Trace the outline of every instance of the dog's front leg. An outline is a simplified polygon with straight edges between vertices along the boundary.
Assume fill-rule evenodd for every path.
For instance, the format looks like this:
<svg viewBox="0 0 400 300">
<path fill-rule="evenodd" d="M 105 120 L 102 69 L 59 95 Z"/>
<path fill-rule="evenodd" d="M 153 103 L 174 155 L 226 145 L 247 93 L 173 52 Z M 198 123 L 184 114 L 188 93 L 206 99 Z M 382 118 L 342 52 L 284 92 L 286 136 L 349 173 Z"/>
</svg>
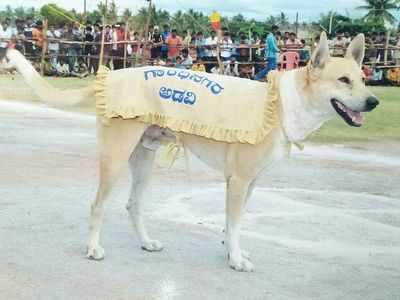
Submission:
<svg viewBox="0 0 400 300">
<path fill-rule="evenodd" d="M 241 218 L 244 212 L 248 194 L 248 192 L 252 182 L 251 180 L 245 180 L 233 176 L 227 179 L 226 206 L 226 242 L 229 264 L 232 268 L 238 271 L 243 271 L 250 272 L 254 270 L 254 266 L 244 254 L 240 247 L 240 231 L 241 223 L 240 225 Z"/>
</svg>

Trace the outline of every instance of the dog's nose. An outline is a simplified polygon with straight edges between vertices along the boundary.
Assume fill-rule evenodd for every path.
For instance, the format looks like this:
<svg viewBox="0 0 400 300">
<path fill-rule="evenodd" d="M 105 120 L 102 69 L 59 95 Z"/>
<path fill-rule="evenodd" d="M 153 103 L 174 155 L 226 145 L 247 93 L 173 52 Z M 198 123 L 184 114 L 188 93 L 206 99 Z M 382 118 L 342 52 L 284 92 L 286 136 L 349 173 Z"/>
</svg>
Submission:
<svg viewBox="0 0 400 300">
<path fill-rule="evenodd" d="M 370 111 L 374 109 L 379 105 L 379 101 L 376 97 L 372 96 L 371 96 L 367 98 L 366 103 L 366 108 L 369 112 Z"/>
</svg>

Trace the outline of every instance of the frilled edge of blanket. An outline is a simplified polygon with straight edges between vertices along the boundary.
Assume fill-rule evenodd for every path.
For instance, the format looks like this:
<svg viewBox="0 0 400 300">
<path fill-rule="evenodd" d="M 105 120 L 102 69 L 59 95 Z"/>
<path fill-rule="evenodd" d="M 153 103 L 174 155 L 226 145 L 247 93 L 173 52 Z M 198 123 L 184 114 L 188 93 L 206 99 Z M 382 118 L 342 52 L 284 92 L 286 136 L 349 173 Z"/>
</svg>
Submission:
<svg viewBox="0 0 400 300">
<path fill-rule="evenodd" d="M 96 107 L 97 115 L 101 116 L 107 120 L 112 118 L 135 119 L 141 122 L 159 126 L 163 128 L 168 128 L 172 131 L 195 135 L 222 142 L 231 143 L 245 143 L 255 145 L 263 141 L 273 128 L 279 126 L 279 81 L 281 74 L 276 71 L 270 72 L 268 76 L 267 93 L 267 98 L 265 102 L 264 113 L 263 126 L 256 130 L 252 131 L 224 128 L 217 126 L 199 123 L 188 120 L 181 120 L 162 114 L 150 112 L 144 114 L 136 112 L 134 107 L 128 108 L 114 108 L 110 111 L 107 107 L 108 104 L 106 80 L 110 70 L 104 66 L 100 66 L 94 85 L 96 100 Z"/>
</svg>

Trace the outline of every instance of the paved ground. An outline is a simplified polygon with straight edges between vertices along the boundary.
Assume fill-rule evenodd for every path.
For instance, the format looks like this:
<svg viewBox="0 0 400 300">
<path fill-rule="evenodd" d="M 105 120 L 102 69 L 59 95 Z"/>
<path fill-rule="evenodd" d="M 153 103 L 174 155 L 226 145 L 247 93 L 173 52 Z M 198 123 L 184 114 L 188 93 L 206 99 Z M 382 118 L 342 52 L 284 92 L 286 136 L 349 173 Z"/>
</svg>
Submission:
<svg viewBox="0 0 400 300">
<path fill-rule="evenodd" d="M 169 171 L 160 160 L 154 172 L 153 184 L 146 203 L 149 227 L 153 237 L 161 240 L 167 248 L 161 253 L 147 253 L 140 250 L 124 208 L 128 191 L 128 179 L 121 180 L 115 200 L 109 203 L 103 238 L 108 257 L 102 262 L 87 261 L 84 256 L 89 206 L 96 190 L 97 168 L 94 118 L 30 105 L 0 102 L 0 299 L 58 299 L 100 300 L 175 299 L 320 299 L 379 300 L 400 299 L 400 171 L 399 144 L 370 150 L 308 145 L 303 153 L 295 152 L 291 159 L 276 166 L 272 172 L 264 175 L 250 203 L 244 226 L 243 245 L 251 252 L 256 271 L 250 274 L 234 272 L 227 267 L 224 249 L 221 244 L 224 219 L 223 183 L 220 175 L 193 160 L 190 176 L 184 171 L 182 159 Z"/>
</svg>

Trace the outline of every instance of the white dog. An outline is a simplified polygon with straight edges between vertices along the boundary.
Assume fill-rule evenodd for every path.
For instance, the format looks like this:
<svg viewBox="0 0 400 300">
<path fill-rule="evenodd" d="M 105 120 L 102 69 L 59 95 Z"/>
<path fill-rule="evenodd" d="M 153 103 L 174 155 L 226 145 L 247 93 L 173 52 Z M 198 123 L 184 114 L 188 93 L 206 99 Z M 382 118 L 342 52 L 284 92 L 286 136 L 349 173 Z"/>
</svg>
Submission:
<svg viewBox="0 0 400 300">
<path fill-rule="evenodd" d="M 259 174 L 274 162 L 285 155 L 289 143 L 301 141 L 325 122 L 338 114 L 351 126 L 362 126 L 362 112 L 371 111 L 380 103 L 366 88 L 361 70 L 361 65 L 364 55 L 364 35 L 358 35 L 349 46 L 345 58 L 330 57 L 327 37 L 323 32 L 320 42 L 308 66 L 303 68 L 286 72 L 282 75 L 279 87 L 280 96 L 280 113 L 281 125 L 273 130 L 264 141 L 256 145 L 218 142 L 213 140 L 193 135 L 179 133 L 179 137 L 188 149 L 207 164 L 220 170 L 224 173 L 227 185 L 226 200 L 226 242 L 229 264 L 234 270 L 251 272 L 254 268 L 247 255 L 241 248 L 239 242 L 241 218 L 245 210 L 246 203 L 250 197 Z M 109 198 L 110 192 L 123 165 L 129 160 L 132 171 L 133 179 L 132 188 L 127 207 L 141 243 L 142 248 L 149 251 L 159 251 L 163 248 L 160 242 L 150 238 L 146 230 L 142 213 L 144 189 L 150 177 L 156 149 L 151 142 L 170 137 L 174 132 L 130 119 L 126 120 L 115 118 L 109 120 L 108 126 L 98 121 L 98 131 L 100 159 L 100 182 L 98 192 L 92 207 L 90 223 L 90 233 L 87 249 L 87 258 L 99 260 L 104 258 L 104 251 L 99 242 L 100 233 L 103 220 L 105 199 Z M 27 82 L 43 100 L 53 104 L 73 104 L 93 95 L 92 88 L 75 91 L 59 91 L 47 84 L 17 50 L 7 50 L 6 56 L 24 76 Z M 58 99 L 65 99 L 60 103 Z"/>
</svg>

